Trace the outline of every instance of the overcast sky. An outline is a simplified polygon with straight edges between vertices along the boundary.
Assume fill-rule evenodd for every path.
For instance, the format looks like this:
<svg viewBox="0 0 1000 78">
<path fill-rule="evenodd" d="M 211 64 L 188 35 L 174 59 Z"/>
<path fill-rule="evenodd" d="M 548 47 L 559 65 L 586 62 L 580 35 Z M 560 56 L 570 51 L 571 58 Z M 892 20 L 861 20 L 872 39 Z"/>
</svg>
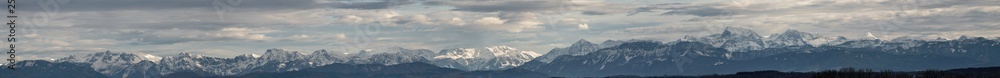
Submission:
<svg viewBox="0 0 1000 78">
<path fill-rule="evenodd" d="M 788 29 L 793 29 L 828 36 L 844 36 L 850 38 L 870 32 L 881 38 L 893 38 L 903 36 L 913 36 L 931 38 L 940 37 L 953 38 L 963 35 L 990 37 L 1000 37 L 1000 0 L 527 0 L 320 0 L 19 0 L 17 4 L 18 25 L 17 36 L 18 59 L 49 59 L 107 51 L 152 54 L 162 56 L 173 56 L 181 52 L 187 52 L 217 57 L 230 57 L 241 54 L 263 54 L 266 49 L 275 48 L 310 52 L 322 49 L 337 51 L 354 52 L 362 49 L 397 46 L 410 49 L 428 49 L 432 51 L 454 48 L 479 48 L 489 46 L 509 46 L 520 49 L 544 53 L 556 47 L 566 47 L 581 38 L 597 43 L 609 40 L 644 39 L 664 41 L 673 41 L 686 35 L 701 36 L 722 32 L 725 27 L 739 27 L 751 29 L 763 35 L 782 32 Z"/>
</svg>

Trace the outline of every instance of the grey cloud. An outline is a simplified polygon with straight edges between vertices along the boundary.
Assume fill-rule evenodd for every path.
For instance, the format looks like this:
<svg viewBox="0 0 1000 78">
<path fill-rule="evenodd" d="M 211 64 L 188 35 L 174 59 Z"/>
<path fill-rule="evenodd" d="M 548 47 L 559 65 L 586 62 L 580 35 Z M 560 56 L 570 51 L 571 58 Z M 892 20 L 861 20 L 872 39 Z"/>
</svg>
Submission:
<svg viewBox="0 0 1000 78">
<path fill-rule="evenodd" d="M 205 22 L 183 21 L 175 21 L 173 22 L 151 23 L 129 23 L 125 22 L 109 23 L 81 23 L 75 26 L 79 28 L 105 29 L 171 29 L 175 28 L 182 29 L 205 30 L 217 30 L 228 27 L 233 27 L 233 25 L 239 25 L 235 23 L 213 22 Z M 253 27 L 251 26 L 241 26 L 244 27 Z"/>
<path fill-rule="evenodd" d="M 907 3 L 911 3 L 909 5 L 915 6 L 919 6 L 916 8 L 944 8 L 956 6 L 989 6 L 998 4 L 1000 1 L 992 0 L 914 0 Z"/>
<path fill-rule="evenodd" d="M 590 2 L 584 1 L 580 2 L 557 0 L 509 0 L 507 1 L 433 1 L 423 2 L 424 5 L 435 5 L 452 6 L 456 9 L 451 9 L 454 11 L 482 12 L 525 12 L 548 13 L 578 12 L 582 14 L 589 15 L 603 15 L 610 14 L 625 13 L 629 10 L 631 10 L 633 5 L 622 4 L 605 2 Z"/>
<path fill-rule="evenodd" d="M 488 12 L 509 11 L 518 12 L 535 11 L 539 11 L 560 8 L 560 5 L 551 1 L 494 1 L 472 2 L 466 2 L 444 1 L 430 1 L 423 4 L 430 5 L 448 5 L 455 6 L 456 9 L 452 10 L 459 11 L 482 12 Z"/>
<path fill-rule="evenodd" d="M 584 11 L 580 14 L 591 15 L 603 15 L 608 14 L 610 13 L 604 12 L 590 11 Z"/>
<path fill-rule="evenodd" d="M 228 27 L 262 27 L 275 24 L 290 24 L 288 19 L 276 19 L 264 16 L 283 13 L 300 11 L 295 9 L 322 8 L 317 6 L 294 6 L 291 4 L 300 5 L 312 5 L 311 0 L 291 1 L 278 1 L 274 4 L 268 5 L 256 5 L 259 3 L 269 2 L 273 0 L 261 1 L 242 1 L 239 6 L 232 6 L 239 10 L 217 14 L 212 5 L 212 0 L 197 0 L 193 1 L 189 0 L 156 0 L 148 2 L 144 1 L 126 1 L 104 0 L 72 0 L 61 6 L 46 6 L 52 8 L 59 8 L 57 9 L 48 9 L 52 12 L 30 11 L 30 10 L 43 10 L 37 6 L 31 5 L 31 2 L 21 2 L 29 5 L 20 5 L 27 7 L 17 10 L 29 10 L 28 12 L 20 12 L 29 14 L 24 14 L 25 20 L 30 26 L 89 29 L 172 29 L 177 28 L 182 29 L 205 30 L 217 30 Z M 32 1 L 50 1 L 48 0 L 29 0 Z M 256 11 L 261 9 L 265 9 L 269 11 Z M 68 26 L 51 26 L 53 25 L 70 25 Z M 305 8 L 290 8 L 292 7 L 307 7 Z M 220 17 L 225 18 L 229 20 L 221 20 Z M 176 5 L 163 5 L 165 4 L 178 4 Z M 280 6 L 286 4 L 290 6 Z M 101 3 L 107 2 L 107 4 Z"/>
<path fill-rule="evenodd" d="M 705 4 L 700 5 L 685 3 L 667 3 L 663 4 L 656 4 L 650 5 L 643 7 L 639 7 L 632 9 L 629 13 L 628 11 L 628 16 L 629 16 L 642 13 L 652 12 L 656 12 L 664 10 L 681 10 L 691 8 L 704 8 L 704 6 L 711 6 L 709 5 L 703 5 Z"/>
<path fill-rule="evenodd" d="M 534 21 L 538 21 L 536 17 L 538 17 L 538 14 L 529 12 L 500 12 L 502 13 L 498 13 L 497 17 L 501 19 L 507 20 L 506 23 L 527 22 Z"/>
<path fill-rule="evenodd" d="M 703 17 L 719 16 L 724 15 L 730 15 L 735 13 L 737 11 L 729 11 L 732 9 L 724 8 L 717 8 L 713 6 L 719 6 L 724 4 L 714 3 L 701 4 L 681 3 L 667 3 L 665 4 L 656 4 L 645 7 L 641 7 L 633 9 L 629 14 L 630 16 L 633 15 L 641 13 L 654 12 L 665 11 L 667 11 L 660 14 L 661 15 L 691 15 Z"/>
<path fill-rule="evenodd" d="M 692 15 L 705 17 L 714 16 L 727 15 L 732 14 L 731 12 L 727 12 L 726 10 L 719 9 L 707 7 L 702 7 L 704 8 L 698 8 L 686 9 L 671 11 L 661 14 L 664 15 L 676 15 L 680 14 L 687 15 Z"/>
<path fill-rule="evenodd" d="M 265 41 L 271 39 L 266 35 L 260 33 L 267 30 L 243 28 L 224 28 L 224 29 L 212 31 L 190 30 L 150 30 L 128 31 L 121 31 L 111 34 L 110 38 L 117 40 L 126 41 L 134 41 L 128 44 L 132 45 L 148 45 L 171 44 L 182 43 L 200 41 L 237 41 L 254 42 L 258 42 Z"/>
<path fill-rule="evenodd" d="M 383 0 L 385 1 L 377 2 L 340 2 L 328 4 L 335 8 L 352 9 L 362 9 L 366 10 L 375 9 L 385 9 L 394 7 L 398 7 L 404 5 L 408 5 L 416 3 L 417 2 L 412 2 L 409 0 Z"/>
<path fill-rule="evenodd" d="M 324 4 L 317 3 L 312 0 L 24 0 L 18 2 L 18 8 L 26 8 L 24 9 L 18 9 L 18 11 L 42 11 L 47 9 L 52 10 L 56 10 L 64 12 L 83 11 L 104 11 L 127 10 L 173 10 L 177 9 L 200 10 L 216 10 L 215 7 L 230 7 L 242 9 L 265 10 L 277 10 L 298 9 L 321 8 Z M 67 1 L 66 3 L 60 4 L 54 1 Z M 215 1 L 221 1 L 221 5 L 214 2 Z"/>
<path fill-rule="evenodd" d="M 121 40 L 125 41 L 136 40 L 136 41 L 128 44 L 133 45 L 152 45 L 167 44 L 182 43 L 187 42 L 196 41 L 199 39 L 183 38 L 177 38 L 159 37 L 156 35 L 152 33 L 146 32 L 142 32 L 135 31 L 131 32 L 127 32 L 119 34 L 117 36 L 116 40 Z"/>
<path fill-rule="evenodd" d="M 758 3 L 754 2 L 747 2 L 743 3 L 735 2 L 707 3 L 678 3 L 650 5 L 650 7 L 642 7 L 634 9 L 629 15 L 650 12 L 662 12 L 661 15 L 685 15 L 700 16 L 687 20 L 674 23 L 696 23 L 708 26 L 712 24 L 723 24 L 729 26 L 751 26 L 757 28 L 773 29 L 786 28 L 794 28 L 821 34 L 834 35 L 842 35 L 846 32 L 874 32 L 895 34 L 906 33 L 946 33 L 950 34 L 965 33 L 979 35 L 991 35 L 971 32 L 997 32 L 997 23 L 1000 13 L 995 5 L 1000 1 L 992 0 L 937 1 L 905 2 L 879 2 L 875 1 L 869 2 L 809 0 L 803 1 L 783 1 Z M 631 28 L 619 31 L 612 31 L 607 33 L 644 36 L 679 33 L 690 34 L 695 34 L 699 31 L 684 31 L 688 30 L 706 30 L 697 28 L 675 28 L 671 25 L 663 27 L 643 27 Z M 718 18 L 715 16 L 722 16 L 739 13 L 739 16 Z M 711 30 L 715 28 L 707 28 Z"/>
<path fill-rule="evenodd" d="M 648 12 L 653 12 L 653 10 L 657 10 L 657 8 L 651 7 L 640 7 L 638 8 L 637 8 L 632 11 L 628 12 L 627 16 L 631 16 L 636 14 Z"/>
<path fill-rule="evenodd" d="M 623 30 L 617 31 L 610 31 L 613 32 L 623 33 L 636 34 L 649 34 L 670 33 L 701 33 L 715 29 L 719 29 L 717 28 L 710 27 L 698 25 L 666 25 L 664 26 L 658 26 L 640 27 L 628 28 Z"/>
</svg>

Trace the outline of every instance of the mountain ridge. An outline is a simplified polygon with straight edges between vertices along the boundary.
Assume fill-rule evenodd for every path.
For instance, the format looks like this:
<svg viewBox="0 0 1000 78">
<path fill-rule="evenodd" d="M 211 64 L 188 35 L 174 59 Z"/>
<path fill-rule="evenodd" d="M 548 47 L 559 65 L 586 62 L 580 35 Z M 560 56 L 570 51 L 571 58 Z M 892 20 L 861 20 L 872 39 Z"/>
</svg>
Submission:
<svg viewBox="0 0 1000 78">
<path fill-rule="evenodd" d="M 1000 64 L 1000 57 L 993 57 L 1000 54 L 992 51 L 1000 51 L 1000 37 L 993 39 L 978 37 L 963 36 L 956 39 L 941 39 L 932 40 L 907 37 L 901 37 L 894 39 L 848 39 L 842 36 L 834 37 L 827 37 L 791 29 L 784 32 L 766 37 L 758 35 L 753 30 L 731 27 L 721 33 L 702 37 L 685 36 L 684 38 L 669 42 L 664 42 L 649 40 L 607 40 L 598 44 L 582 39 L 578 40 L 568 47 L 554 48 L 545 54 L 538 54 L 532 51 L 519 50 L 508 46 L 494 46 L 479 48 L 465 48 L 445 49 L 435 52 L 424 49 L 408 49 L 400 47 L 392 47 L 362 50 L 355 54 L 321 49 L 310 53 L 273 48 L 267 49 L 263 55 L 245 54 L 225 58 L 213 57 L 182 52 L 174 56 L 154 56 L 147 54 L 139 54 L 107 51 L 79 56 L 73 55 L 55 60 L 32 60 L 50 62 L 45 64 L 71 65 L 67 67 L 86 67 L 107 77 L 124 78 L 157 78 L 176 73 L 185 74 L 192 74 L 205 77 L 228 76 L 239 76 L 254 73 L 280 73 L 294 71 L 300 71 L 333 64 L 360 65 L 377 65 L 388 66 L 400 64 L 422 63 L 444 68 L 450 68 L 462 71 L 533 71 L 555 76 L 596 76 L 619 75 L 695 75 L 760 70 L 811 71 L 844 67 L 879 68 L 883 69 L 906 70 L 933 68 L 949 68 Z M 888 66 L 879 64 L 898 64 L 898 66 Z M 892 59 L 887 57 L 902 58 L 908 59 Z"/>
<path fill-rule="evenodd" d="M 841 36 L 835 37 L 824 37 L 795 30 L 787 30 L 783 33 L 768 37 L 760 37 L 749 30 L 737 28 L 728 28 L 723 33 L 702 37 L 687 36 L 676 41 L 663 43 L 654 41 L 645 41 L 625 43 L 614 47 L 600 48 L 585 55 L 562 55 L 557 57 L 551 62 L 531 61 L 519 67 L 556 76 L 573 77 L 586 77 L 620 75 L 638 75 L 642 76 L 657 75 L 698 75 L 713 74 L 760 70 L 811 71 L 849 67 L 902 70 L 942 69 L 975 66 L 986 66 L 998 64 L 993 60 L 1000 60 L 1000 57 L 991 57 L 1000 54 L 993 51 L 1000 51 L 1000 39 L 987 39 L 983 37 L 963 37 L 958 39 L 943 41 L 938 40 L 908 39 L 887 40 L 877 39 L 848 39 Z M 882 64 L 893 65 L 899 66 L 887 66 Z M 557 48 L 552 51 L 564 49 Z"/>
<path fill-rule="evenodd" d="M 304 52 L 287 50 L 274 48 L 266 50 L 264 54 L 260 55 L 252 54 L 244 54 L 226 58 L 210 57 L 186 52 L 182 52 L 175 55 L 162 57 L 158 56 L 151 56 L 148 54 L 137 54 L 122 52 L 114 52 L 108 51 L 80 56 L 73 55 L 55 60 L 39 60 L 59 63 L 76 63 L 85 64 L 95 71 L 99 72 L 109 77 L 134 78 L 157 78 L 161 76 L 179 72 L 184 73 L 197 73 L 204 76 L 224 76 L 241 75 L 256 72 L 282 72 L 295 71 L 333 64 L 373 64 L 390 65 L 410 63 L 423 63 L 439 65 L 434 61 L 453 61 L 451 60 L 437 60 L 432 57 L 443 55 L 429 50 L 419 49 L 414 50 L 397 47 L 392 48 L 364 50 L 356 54 L 348 54 L 344 52 L 322 50 L 317 50 L 308 54 Z M 477 63 L 469 63 L 460 67 L 446 67 L 460 69 L 463 71 L 486 70 L 503 70 L 516 67 L 541 55 L 530 51 L 518 50 L 514 48 L 505 46 L 495 46 L 493 47 L 486 47 L 480 51 L 490 55 L 475 57 L 485 59 L 476 59 Z"/>
</svg>

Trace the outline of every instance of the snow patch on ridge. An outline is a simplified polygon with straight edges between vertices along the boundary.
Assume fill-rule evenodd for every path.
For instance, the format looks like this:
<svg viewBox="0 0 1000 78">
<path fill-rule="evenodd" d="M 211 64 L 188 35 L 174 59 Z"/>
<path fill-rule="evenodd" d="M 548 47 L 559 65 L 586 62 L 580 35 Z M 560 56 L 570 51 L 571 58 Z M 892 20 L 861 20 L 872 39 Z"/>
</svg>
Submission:
<svg viewBox="0 0 1000 78">
<path fill-rule="evenodd" d="M 154 63 L 159 61 L 163 58 L 161 57 L 149 54 L 145 54 L 142 56 L 146 59 L 143 60 L 148 60 L 154 62 Z"/>
</svg>

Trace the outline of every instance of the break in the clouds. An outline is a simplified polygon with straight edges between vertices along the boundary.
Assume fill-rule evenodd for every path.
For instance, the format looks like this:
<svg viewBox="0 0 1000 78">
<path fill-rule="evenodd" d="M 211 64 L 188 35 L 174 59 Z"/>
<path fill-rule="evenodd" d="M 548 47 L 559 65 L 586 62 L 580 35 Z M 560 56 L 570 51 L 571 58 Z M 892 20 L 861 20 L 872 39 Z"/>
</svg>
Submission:
<svg viewBox="0 0 1000 78">
<path fill-rule="evenodd" d="M 1000 7 L 998 0 L 695 0 L 665 0 L 661 1 L 631 0 L 390 0 L 28 0 L 18 2 L 18 14 L 24 22 L 17 33 L 25 35 L 19 37 L 19 56 L 24 59 L 48 59 L 110 50 L 111 51 L 142 53 L 166 56 L 187 52 L 223 57 L 253 53 L 262 54 L 265 49 L 276 48 L 305 51 L 325 49 L 333 51 L 353 52 L 364 49 L 397 46 L 413 49 L 425 49 L 436 50 L 454 48 L 478 48 L 488 46 L 506 46 L 543 53 L 555 47 L 566 47 L 580 38 L 592 41 L 642 39 L 672 41 L 685 36 L 703 36 L 719 32 L 726 27 L 741 27 L 751 29 L 762 34 L 776 33 L 791 29 L 831 36 L 855 37 L 870 32 L 879 38 L 916 37 L 934 38 L 939 37 L 953 38 L 963 35 L 993 37 L 1000 36 Z"/>
</svg>

